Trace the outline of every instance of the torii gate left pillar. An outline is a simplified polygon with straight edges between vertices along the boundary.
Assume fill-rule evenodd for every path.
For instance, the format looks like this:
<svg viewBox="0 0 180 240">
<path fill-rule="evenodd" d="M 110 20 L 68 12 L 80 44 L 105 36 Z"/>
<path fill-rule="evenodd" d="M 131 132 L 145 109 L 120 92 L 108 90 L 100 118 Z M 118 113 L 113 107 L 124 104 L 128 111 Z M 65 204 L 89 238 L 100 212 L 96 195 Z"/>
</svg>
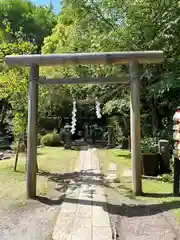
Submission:
<svg viewBox="0 0 180 240">
<path fill-rule="evenodd" d="M 29 85 L 28 104 L 28 128 L 27 147 L 28 145 L 27 152 L 27 182 L 26 180 L 27 188 L 27 197 L 30 198 L 34 198 L 36 195 L 36 182 L 37 162 L 37 124 L 38 104 L 38 84 L 37 82 L 39 78 L 39 66 L 33 63 L 30 67 Z"/>
</svg>

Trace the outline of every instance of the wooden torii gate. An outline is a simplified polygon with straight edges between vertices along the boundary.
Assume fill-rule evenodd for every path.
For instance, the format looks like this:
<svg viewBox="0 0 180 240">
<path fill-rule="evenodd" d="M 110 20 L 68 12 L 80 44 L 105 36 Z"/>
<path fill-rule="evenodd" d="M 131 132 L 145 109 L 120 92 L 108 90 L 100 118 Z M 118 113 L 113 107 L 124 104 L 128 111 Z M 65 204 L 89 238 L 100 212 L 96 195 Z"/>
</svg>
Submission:
<svg viewBox="0 0 180 240">
<path fill-rule="evenodd" d="M 134 195 L 142 195 L 142 171 L 140 138 L 140 81 L 138 75 L 138 64 L 150 64 L 161 63 L 163 60 L 163 51 L 144 51 L 142 52 L 118 52 L 84 53 L 53 54 L 41 55 L 42 54 L 28 55 L 10 55 L 5 57 L 5 63 L 10 66 L 30 66 L 29 83 L 28 110 L 28 137 L 27 142 L 28 146 L 27 155 L 27 179 L 26 183 L 27 187 L 27 198 L 36 198 L 36 178 L 37 148 L 37 125 L 38 103 L 38 84 L 85 84 L 124 83 L 128 81 L 128 78 L 125 74 L 117 77 L 112 76 L 108 77 L 88 78 L 90 77 L 79 78 L 47 79 L 39 76 L 39 66 L 65 65 L 86 64 L 129 64 L 130 78 L 130 101 L 131 135 L 131 144 L 132 166 L 132 191 Z"/>
</svg>

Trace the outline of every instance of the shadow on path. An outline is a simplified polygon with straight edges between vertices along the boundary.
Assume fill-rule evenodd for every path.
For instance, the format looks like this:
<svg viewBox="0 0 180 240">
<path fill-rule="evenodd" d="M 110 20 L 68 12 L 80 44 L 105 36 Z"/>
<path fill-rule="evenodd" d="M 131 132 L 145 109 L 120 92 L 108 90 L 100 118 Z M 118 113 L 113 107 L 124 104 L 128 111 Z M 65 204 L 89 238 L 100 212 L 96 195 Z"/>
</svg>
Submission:
<svg viewBox="0 0 180 240">
<path fill-rule="evenodd" d="M 49 206 L 57 205 L 61 205 L 63 202 L 65 198 L 65 195 L 62 195 L 60 198 L 56 199 L 51 199 L 46 197 L 38 196 L 37 196 L 35 200 L 36 200 L 44 204 L 51 205 Z"/>
<path fill-rule="evenodd" d="M 135 205 L 131 205 L 122 203 L 121 205 L 115 205 L 104 202 L 93 201 L 81 199 L 79 200 L 81 205 L 94 205 L 103 207 L 104 211 L 107 211 L 108 207 L 108 214 L 109 213 L 113 215 L 117 215 L 129 217 L 135 217 L 148 216 L 157 214 L 174 209 L 179 209 L 180 207 L 180 202 L 178 201 L 174 201 L 167 203 L 144 205 L 139 204 Z M 56 205 L 60 204 L 64 201 L 69 203 L 73 203 L 77 205 L 78 199 L 66 198 L 61 198 L 56 200 L 52 200 L 44 197 L 37 197 L 37 200 L 43 203 L 50 205 Z M 106 208 L 106 204 L 107 204 L 107 208 Z"/>
<path fill-rule="evenodd" d="M 171 210 L 180 208 L 180 201 L 165 202 L 158 204 L 142 204 L 142 202 L 138 202 L 133 200 L 126 200 L 130 203 L 123 203 L 124 201 L 122 198 L 122 204 L 118 205 L 114 205 L 107 202 L 107 206 L 105 202 L 90 201 L 82 199 L 79 202 L 83 205 L 92 205 L 101 206 L 112 215 L 117 215 L 129 217 L 144 216 L 148 216 L 153 215 Z M 46 172 L 40 170 L 38 174 L 47 177 L 50 181 L 54 181 L 59 184 L 55 191 L 61 191 L 62 188 L 67 189 L 68 185 L 71 191 L 73 191 L 80 187 L 83 179 L 83 184 L 85 183 L 95 185 L 102 185 L 111 188 L 109 185 L 107 185 L 100 180 L 104 177 L 102 174 L 96 174 L 89 171 L 84 171 L 68 173 L 62 174 Z M 74 204 L 77 204 L 78 199 L 70 198 L 66 197 L 66 199 L 64 195 L 59 198 L 55 200 L 44 197 L 39 197 L 35 198 L 39 201 L 48 205 L 60 205 L 63 201 Z M 144 196 L 151 197 L 172 197 L 172 194 L 144 194 Z M 97 194 L 92 191 L 86 194 Z M 70 183 L 71 180 L 75 180 L 73 184 Z M 93 180 L 92 177 L 96 177 Z M 97 176 L 97 180 L 95 179 Z"/>
<path fill-rule="evenodd" d="M 174 197 L 174 194 L 172 193 L 143 193 L 143 197 L 158 198 L 163 198 L 164 197 L 165 198 L 170 197 Z M 180 204 L 180 201 L 179 202 Z"/>
</svg>

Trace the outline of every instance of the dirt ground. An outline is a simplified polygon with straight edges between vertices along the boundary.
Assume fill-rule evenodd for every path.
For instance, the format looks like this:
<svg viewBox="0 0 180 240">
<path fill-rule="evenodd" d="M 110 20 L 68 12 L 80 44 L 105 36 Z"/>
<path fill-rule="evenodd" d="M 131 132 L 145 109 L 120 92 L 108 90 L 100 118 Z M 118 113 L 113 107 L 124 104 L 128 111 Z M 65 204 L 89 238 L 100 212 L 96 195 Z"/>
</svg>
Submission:
<svg viewBox="0 0 180 240">
<path fill-rule="evenodd" d="M 59 174 L 50 174 L 49 179 L 51 182 L 52 189 L 45 198 L 43 195 L 38 197 L 34 200 L 28 200 L 24 206 L 11 205 L 7 202 L 0 202 L 0 240 L 52 240 L 52 234 L 58 215 L 60 211 L 61 203 L 63 202 L 68 185 L 70 180 L 74 178 L 76 174 L 74 173 L 69 173 Z"/>
<path fill-rule="evenodd" d="M 54 222 L 57 215 L 59 211 L 59 206 L 49 206 L 45 204 L 39 203 L 35 203 L 31 204 L 26 205 L 28 206 L 22 207 L 17 209 L 4 211 L 0 210 L 0 235 L 1 240 L 25 240 L 23 239 L 30 240 L 50 240 Z"/>
<path fill-rule="evenodd" d="M 24 206 L 18 207 L 10 207 L 5 204 L 1 205 L 0 210 L 0 239 L 3 240 L 51 240 L 52 233 L 56 220 L 58 214 L 60 210 L 61 203 L 64 198 L 64 191 L 60 192 L 54 190 L 54 196 L 47 198 L 43 197 L 39 197 L 35 200 L 29 200 Z"/>
<path fill-rule="evenodd" d="M 0 182 L 0 240 L 51 240 L 51 237 L 54 226 L 69 182 L 74 176 L 73 170 L 78 156 L 78 152 L 72 151 L 64 151 L 64 149 L 56 148 L 42 148 L 41 152 L 38 156 L 38 160 L 39 170 L 37 178 L 37 194 L 40 196 L 33 200 L 26 201 L 25 190 L 26 192 L 26 179 L 24 165 L 25 167 L 25 159 L 24 155 L 20 156 L 17 172 L 15 174 L 12 169 L 14 159 L 5 161 L 1 161 Z"/>
<path fill-rule="evenodd" d="M 43 195 L 38 197 L 34 200 L 29 200 L 22 206 L 12 205 L 7 202 L 3 201 L 0 202 L 0 240 L 52 240 L 52 232 L 54 228 L 55 223 L 60 210 L 61 204 L 64 199 L 65 195 L 68 185 L 70 179 L 74 178 L 74 174 L 69 173 L 65 174 L 50 174 L 49 180 L 53 180 L 51 183 L 52 189 L 45 198 Z"/>
</svg>

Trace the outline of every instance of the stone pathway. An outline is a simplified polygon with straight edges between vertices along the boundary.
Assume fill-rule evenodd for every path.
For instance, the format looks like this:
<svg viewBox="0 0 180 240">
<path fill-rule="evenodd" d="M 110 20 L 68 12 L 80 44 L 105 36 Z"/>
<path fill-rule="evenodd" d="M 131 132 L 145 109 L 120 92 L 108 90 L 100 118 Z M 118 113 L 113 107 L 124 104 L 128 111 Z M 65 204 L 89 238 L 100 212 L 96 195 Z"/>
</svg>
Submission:
<svg viewBox="0 0 180 240">
<path fill-rule="evenodd" d="M 109 217 L 107 210 L 106 200 L 102 186 L 102 182 L 101 177 L 99 166 L 99 162 L 94 151 L 97 151 L 94 149 L 89 149 L 86 151 L 81 151 L 79 161 L 77 164 L 75 171 L 77 172 L 77 176 L 70 184 L 64 201 L 61 207 L 61 210 L 56 223 L 53 234 L 53 240 L 112 240 L 112 234 Z"/>
<path fill-rule="evenodd" d="M 108 171 L 107 175 L 105 179 L 107 182 L 114 182 L 117 178 L 117 168 L 115 163 L 110 163 L 108 167 Z"/>
</svg>

